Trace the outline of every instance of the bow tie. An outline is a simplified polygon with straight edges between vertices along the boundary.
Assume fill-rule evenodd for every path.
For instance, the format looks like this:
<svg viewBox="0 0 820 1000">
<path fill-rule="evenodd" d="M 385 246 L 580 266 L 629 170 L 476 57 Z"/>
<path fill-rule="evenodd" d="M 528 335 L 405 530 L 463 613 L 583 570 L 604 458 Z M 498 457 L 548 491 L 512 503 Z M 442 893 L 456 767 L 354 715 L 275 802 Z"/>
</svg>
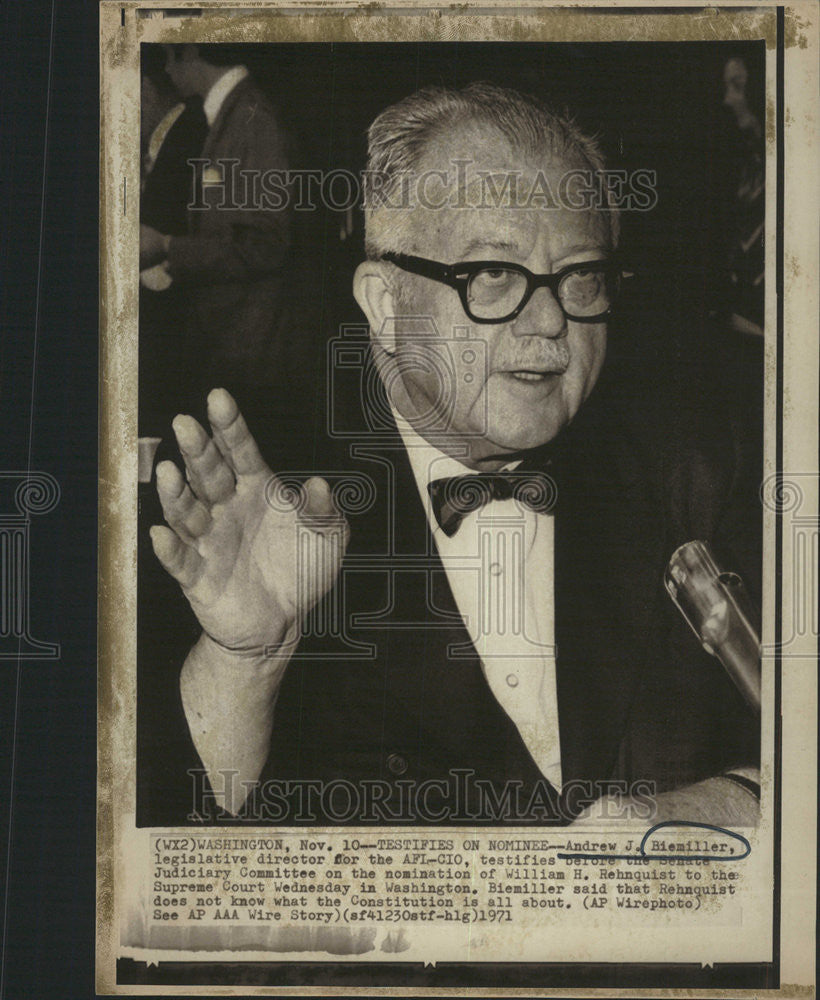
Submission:
<svg viewBox="0 0 820 1000">
<path fill-rule="evenodd" d="M 518 469 L 504 472 L 482 473 L 439 479 L 429 482 L 428 488 L 437 522 L 448 537 L 452 537 L 457 531 L 464 517 L 494 500 L 513 499 L 531 510 L 541 513 L 549 513 L 554 509 L 557 491 L 555 481 L 544 471 Z"/>
</svg>

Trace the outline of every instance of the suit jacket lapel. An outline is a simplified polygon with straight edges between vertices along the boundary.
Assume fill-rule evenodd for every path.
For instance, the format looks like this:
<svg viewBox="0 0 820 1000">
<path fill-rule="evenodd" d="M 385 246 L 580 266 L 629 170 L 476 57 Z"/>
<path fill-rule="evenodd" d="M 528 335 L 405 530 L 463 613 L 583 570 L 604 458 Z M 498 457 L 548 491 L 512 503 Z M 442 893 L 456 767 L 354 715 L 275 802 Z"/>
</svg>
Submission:
<svg viewBox="0 0 820 1000">
<path fill-rule="evenodd" d="M 250 77 L 245 77 L 227 94 L 213 123 L 209 128 L 201 156 L 205 159 L 210 159 L 214 156 L 225 131 L 227 123 L 234 109 L 251 84 Z"/>
</svg>

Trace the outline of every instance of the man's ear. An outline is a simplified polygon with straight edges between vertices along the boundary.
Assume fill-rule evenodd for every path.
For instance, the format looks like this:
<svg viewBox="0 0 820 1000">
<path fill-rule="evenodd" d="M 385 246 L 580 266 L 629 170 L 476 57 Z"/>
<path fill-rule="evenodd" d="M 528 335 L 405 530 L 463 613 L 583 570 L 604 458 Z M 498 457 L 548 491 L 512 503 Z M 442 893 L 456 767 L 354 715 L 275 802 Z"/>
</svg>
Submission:
<svg viewBox="0 0 820 1000">
<path fill-rule="evenodd" d="M 366 260 L 358 266 L 354 275 L 353 284 L 354 297 L 367 318 L 375 341 L 389 354 L 393 354 L 396 350 L 394 318 L 396 314 L 393 289 L 388 279 L 387 265 L 378 261 Z"/>
</svg>

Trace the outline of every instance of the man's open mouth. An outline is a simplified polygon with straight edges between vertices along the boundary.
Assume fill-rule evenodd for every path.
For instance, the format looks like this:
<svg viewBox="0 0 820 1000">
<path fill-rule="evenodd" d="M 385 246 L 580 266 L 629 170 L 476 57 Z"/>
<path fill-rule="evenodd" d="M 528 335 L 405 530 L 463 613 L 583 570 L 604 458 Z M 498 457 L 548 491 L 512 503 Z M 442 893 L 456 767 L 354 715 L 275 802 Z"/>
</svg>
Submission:
<svg viewBox="0 0 820 1000">
<path fill-rule="evenodd" d="M 557 376 L 563 373 L 559 370 L 516 369 L 506 373 L 519 381 L 530 382 L 542 382 L 553 376 Z"/>
</svg>

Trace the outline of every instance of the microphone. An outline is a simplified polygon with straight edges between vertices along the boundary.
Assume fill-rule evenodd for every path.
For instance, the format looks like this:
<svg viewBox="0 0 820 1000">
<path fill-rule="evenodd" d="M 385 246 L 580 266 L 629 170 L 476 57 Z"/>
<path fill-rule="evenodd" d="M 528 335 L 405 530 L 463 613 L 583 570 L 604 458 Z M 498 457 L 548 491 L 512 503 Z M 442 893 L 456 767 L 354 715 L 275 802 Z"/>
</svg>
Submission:
<svg viewBox="0 0 820 1000">
<path fill-rule="evenodd" d="M 672 556 L 666 569 L 664 579 L 667 591 L 707 652 L 718 658 L 749 706 L 759 715 L 761 708 L 761 659 L 760 640 L 754 624 L 757 614 L 740 576 L 733 572 L 725 572 L 720 568 L 708 543 L 703 541 L 691 541 L 679 547 Z"/>
</svg>

